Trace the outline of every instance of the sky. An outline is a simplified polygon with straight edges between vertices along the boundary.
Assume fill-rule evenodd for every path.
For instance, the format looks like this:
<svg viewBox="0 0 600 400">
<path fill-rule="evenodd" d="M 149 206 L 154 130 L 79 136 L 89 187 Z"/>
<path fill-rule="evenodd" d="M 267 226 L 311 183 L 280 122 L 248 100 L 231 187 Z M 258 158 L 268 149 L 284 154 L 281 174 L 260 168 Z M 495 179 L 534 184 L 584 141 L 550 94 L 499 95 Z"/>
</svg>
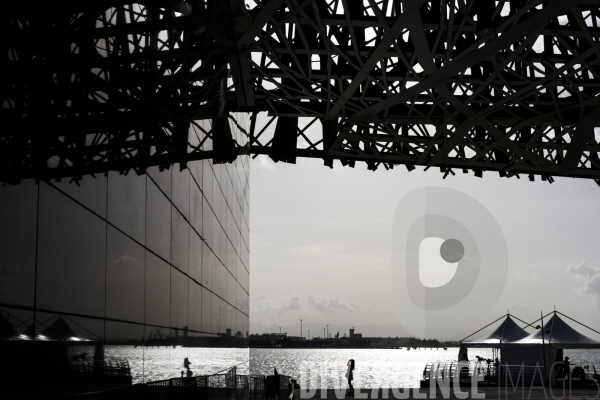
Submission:
<svg viewBox="0 0 600 400">
<path fill-rule="evenodd" d="M 450 311 L 449 316 L 461 321 L 450 327 L 438 326 L 428 331 L 428 335 L 440 339 L 460 339 L 500 317 L 508 311 L 528 323 L 555 309 L 600 331 L 600 248 L 598 230 L 600 226 L 600 188 L 593 181 L 558 178 L 552 185 L 537 178 L 533 183 L 525 177 L 505 179 L 492 172 L 484 172 L 483 178 L 460 172 L 444 180 L 438 170 L 423 171 L 422 166 L 409 173 L 403 165 L 387 171 L 382 167 L 375 172 L 367 170 L 366 164 L 358 163 L 355 168 L 342 167 L 336 160 L 333 170 L 324 166 L 322 160 L 298 159 L 297 164 L 274 163 L 266 156 L 259 156 L 251 162 L 250 185 L 250 307 L 251 333 L 278 332 L 299 335 L 302 318 L 302 336 L 323 336 L 323 330 L 329 324 L 329 332 L 344 335 L 351 326 L 366 336 L 412 336 L 410 326 L 421 317 L 417 311 L 399 318 L 394 297 L 402 287 L 392 275 L 392 230 L 396 208 L 405 195 L 415 189 L 432 186 L 455 189 L 475 199 L 489 211 L 498 223 L 505 238 L 508 251 L 508 273 L 506 282 L 497 301 L 482 298 L 474 302 L 483 305 L 486 311 L 475 316 L 468 312 Z M 444 264 L 439 251 L 442 240 L 426 239 L 421 243 L 420 252 L 425 252 L 427 263 Z M 578 326 L 582 333 L 598 338 L 593 332 Z"/>
</svg>

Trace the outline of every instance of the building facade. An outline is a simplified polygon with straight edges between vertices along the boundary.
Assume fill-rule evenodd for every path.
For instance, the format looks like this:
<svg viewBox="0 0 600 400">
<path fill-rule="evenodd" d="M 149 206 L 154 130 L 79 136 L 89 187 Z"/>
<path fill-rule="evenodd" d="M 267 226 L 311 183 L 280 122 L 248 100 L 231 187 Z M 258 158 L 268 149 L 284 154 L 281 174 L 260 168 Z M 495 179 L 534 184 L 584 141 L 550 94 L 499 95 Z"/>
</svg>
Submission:
<svg viewBox="0 0 600 400">
<path fill-rule="evenodd" d="M 213 164 L 211 160 L 192 161 L 187 166 L 173 165 L 169 169 L 149 168 L 146 174 L 138 175 L 132 170 L 125 174 L 113 171 L 102 175 L 84 176 L 80 181 L 40 182 L 29 180 L 0 188 L 0 327 L 3 349 L 16 354 L 12 366 L 3 365 L 3 376 L 17 378 L 22 375 L 41 374 L 56 367 L 86 370 L 84 366 L 97 366 L 101 358 L 112 365 L 129 365 L 132 383 L 177 377 L 185 371 L 184 358 L 191 363 L 188 367 L 194 375 L 215 373 L 236 366 L 241 372 L 248 370 L 249 290 L 249 158 L 240 155 L 232 164 Z M 189 132 L 189 145 L 211 150 L 210 120 L 195 122 Z M 233 136 L 239 145 L 245 145 L 246 137 L 239 127 L 246 126 L 245 116 L 237 114 L 229 120 Z M 56 374 L 55 380 L 74 386 L 90 381 L 82 373 Z M 111 379 L 101 379 L 105 387 L 111 387 Z M 60 342 L 60 351 L 47 349 Z"/>
</svg>

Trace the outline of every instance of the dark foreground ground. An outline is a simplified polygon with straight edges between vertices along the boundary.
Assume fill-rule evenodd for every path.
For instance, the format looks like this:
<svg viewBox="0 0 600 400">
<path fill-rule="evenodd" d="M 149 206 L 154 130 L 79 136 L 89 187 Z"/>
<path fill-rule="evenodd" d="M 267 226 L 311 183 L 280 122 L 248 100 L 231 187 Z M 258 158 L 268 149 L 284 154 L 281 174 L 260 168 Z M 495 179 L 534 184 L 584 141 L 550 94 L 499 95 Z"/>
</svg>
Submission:
<svg viewBox="0 0 600 400">
<path fill-rule="evenodd" d="M 529 399 L 534 400 L 557 399 L 578 399 L 585 400 L 600 399 L 600 389 L 595 390 L 591 388 L 579 389 L 572 389 L 570 396 L 567 388 L 566 394 L 560 389 L 553 388 L 552 392 L 547 388 L 535 387 L 530 390 L 526 387 L 523 392 L 520 387 L 515 393 L 510 387 L 507 392 L 504 388 L 499 391 L 498 388 L 478 388 L 477 395 L 486 397 L 473 397 L 471 390 L 463 389 L 468 394 L 460 399 L 471 399 L 475 398 L 496 399 L 521 400 Z M 395 394 L 391 389 L 360 389 L 356 388 L 353 396 L 346 396 L 345 390 L 337 390 L 332 389 L 320 390 L 306 394 L 305 390 L 295 390 L 294 399 L 395 399 L 428 399 L 432 398 L 441 399 L 459 399 L 451 389 L 449 396 L 445 396 L 438 390 L 434 396 L 431 396 L 429 389 L 404 389 L 403 391 L 410 390 L 410 394 L 404 394 L 398 389 Z"/>
</svg>

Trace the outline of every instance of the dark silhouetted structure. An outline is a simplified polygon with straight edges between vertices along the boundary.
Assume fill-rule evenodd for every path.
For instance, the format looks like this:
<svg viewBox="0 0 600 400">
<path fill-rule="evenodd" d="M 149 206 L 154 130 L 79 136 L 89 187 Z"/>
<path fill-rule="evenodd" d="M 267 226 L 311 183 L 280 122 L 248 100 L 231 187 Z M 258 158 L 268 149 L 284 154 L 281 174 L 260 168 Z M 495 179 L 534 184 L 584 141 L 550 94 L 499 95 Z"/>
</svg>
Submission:
<svg viewBox="0 0 600 400">
<path fill-rule="evenodd" d="M 329 167 L 336 158 L 349 167 L 362 160 L 373 170 L 396 165 L 438 167 L 445 176 L 461 169 L 481 177 L 484 171 L 497 171 L 502 177 L 523 174 L 552 182 L 555 176 L 600 179 L 599 145 L 593 130 L 600 123 L 597 55 L 600 35 L 598 3 L 594 0 L 562 0 L 534 3 L 521 1 L 413 1 L 387 0 L 369 3 L 362 0 L 301 2 L 297 5 L 282 1 L 209 0 L 205 1 L 72 2 L 34 1 L 3 4 L 2 139 L 0 143 L 0 181 L 15 182 L 25 178 L 52 179 L 130 170 L 143 174 L 149 166 L 185 165 L 192 160 L 211 159 L 216 163 L 229 163 L 241 154 L 267 154 L 275 161 L 294 163 L 297 157 L 322 158 Z M 249 127 L 240 123 L 239 111 L 251 114 Z M 235 137 L 234 129 L 243 131 L 244 140 Z"/>
</svg>

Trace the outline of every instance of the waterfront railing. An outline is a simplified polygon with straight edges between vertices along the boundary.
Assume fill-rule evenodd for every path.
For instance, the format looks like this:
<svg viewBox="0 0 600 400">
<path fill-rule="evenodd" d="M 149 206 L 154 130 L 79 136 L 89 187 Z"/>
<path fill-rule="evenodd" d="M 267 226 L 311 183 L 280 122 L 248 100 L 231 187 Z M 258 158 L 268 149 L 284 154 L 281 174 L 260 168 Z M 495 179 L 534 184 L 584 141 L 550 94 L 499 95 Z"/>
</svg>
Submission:
<svg viewBox="0 0 600 400">
<path fill-rule="evenodd" d="M 497 365 L 483 361 L 476 362 L 446 362 L 428 363 L 423 370 L 422 386 L 426 386 L 428 380 L 433 379 L 443 382 L 450 381 L 471 381 L 474 376 L 481 377 L 480 382 L 491 384 L 508 383 L 515 385 L 520 384 L 528 384 L 540 385 L 550 377 L 551 384 L 564 380 L 565 372 L 560 364 L 549 367 L 547 375 L 544 365 L 519 365 L 501 364 Z M 575 381 L 600 380 L 600 365 L 589 364 L 584 366 L 578 365 L 574 366 L 570 372 L 570 379 Z"/>
<path fill-rule="evenodd" d="M 250 376 L 246 375 L 238 375 L 235 367 L 222 374 L 204 375 L 192 377 L 181 377 L 141 383 L 126 387 L 97 392 L 83 394 L 70 397 L 71 399 L 92 400 L 149 399 L 169 399 L 220 400 L 240 400 L 248 398 Z M 256 382 L 253 387 L 257 387 Z"/>
</svg>

